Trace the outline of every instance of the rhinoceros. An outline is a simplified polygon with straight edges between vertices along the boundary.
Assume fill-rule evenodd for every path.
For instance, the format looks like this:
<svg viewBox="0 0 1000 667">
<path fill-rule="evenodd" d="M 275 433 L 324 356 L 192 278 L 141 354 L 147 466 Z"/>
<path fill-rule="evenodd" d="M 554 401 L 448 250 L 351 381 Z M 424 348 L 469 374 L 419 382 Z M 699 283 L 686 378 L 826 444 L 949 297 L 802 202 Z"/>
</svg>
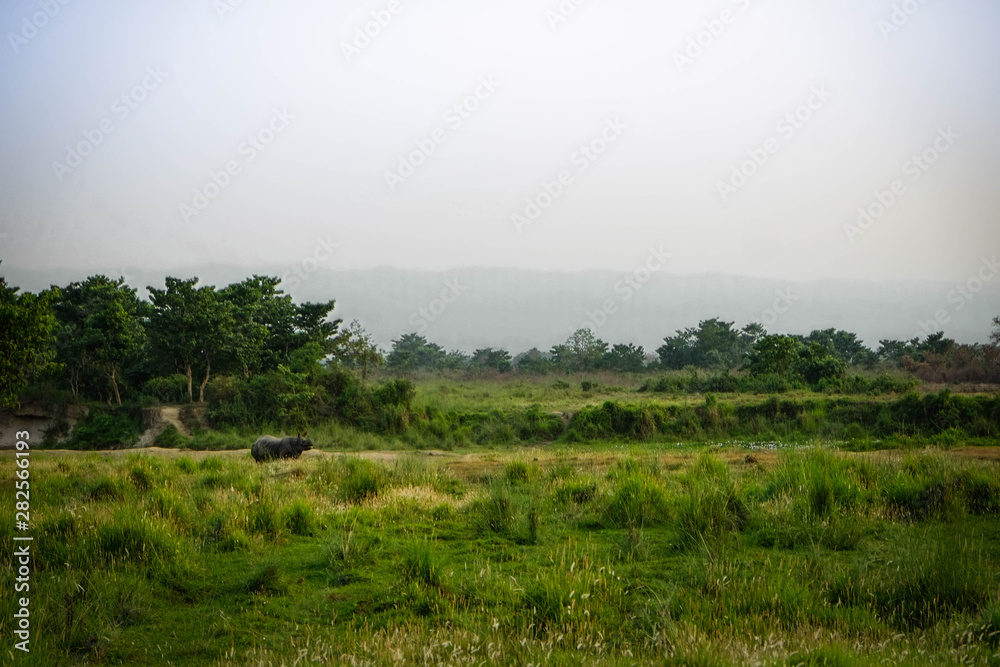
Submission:
<svg viewBox="0 0 1000 667">
<path fill-rule="evenodd" d="M 313 448 L 313 442 L 307 438 L 308 432 L 294 437 L 288 437 L 278 438 L 268 435 L 263 436 L 254 443 L 251 449 L 252 456 L 258 463 L 274 459 L 289 459 L 299 458 L 302 452 Z"/>
</svg>

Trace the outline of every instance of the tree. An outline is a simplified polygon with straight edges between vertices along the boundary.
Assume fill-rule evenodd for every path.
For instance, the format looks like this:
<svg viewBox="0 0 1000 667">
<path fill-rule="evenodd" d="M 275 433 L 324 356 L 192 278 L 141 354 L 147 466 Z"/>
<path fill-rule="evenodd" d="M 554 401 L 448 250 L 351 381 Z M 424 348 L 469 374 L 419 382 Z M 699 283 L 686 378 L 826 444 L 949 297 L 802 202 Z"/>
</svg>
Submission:
<svg viewBox="0 0 1000 667">
<path fill-rule="evenodd" d="M 828 349 L 839 359 L 848 365 L 853 366 L 861 365 L 871 367 L 878 359 L 877 355 L 863 344 L 854 333 L 842 330 L 831 329 L 813 331 L 808 338 L 803 339 L 803 343 L 816 342 L 822 344 Z"/>
<path fill-rule="evenodd" d="M 551 351 L 555 366 L 566 371 L 586 371 L 598 369 L 608 348 L 608 344 L 597 338 L 589 328 L 582 328 L 573 333 L 564 344 L 554 346 Z"/>
<path fill-rule="evenodd" d="M 343 343 L 334 356 L 338 361 L 361 369 L 362 380 L 366 381 L 370 368 L 377 367 L 384 365 L 385 359 L 372 338 L 361 326 L 355 318 L 344 333 Z"/>
<path fill-rule="evenodd" d="M 735 368 L 741 364 L 746 354 L 766 333 L 760 324 L 752 323 L 740 330 L 733 329 L 734 323 L 713 318 L 700 322 L 698 328 L 690 328 L 676 331 L 677 336 L 664 338 L 664 345 L 657 349 L 660 365 L 665 368 L 678 370 L 688 366 L 695 366 L 701 368 Z"/>
<path fill-rule="evenodd" d="M 993 319 L 993 326 L 994 328 L 991 334 L 991 342 L 995 345 L 1000 346 L 1000 316 L 998 316 Z"/>
<path fill-rule="evenodd" d="M 514 367 L 520 372 L 531 374 L 544 374 L 553 369 L 553 363 L 551 358 L 536 348 L 530 350 L 516 356 L 513 361 Z"/>
<path fill-rule="evenodd" d="M 232 284 L 220 291 L 219 298 L 230 306 L 233 317 L 233 327 L 227 361 L 229 366 L 242 373 L 245 378 L 263 371 L 275 370 L 279 364 L 289 362 L 295 341 L 295 322 L 298 311 L 289 296 L 282 293 L 277 287 L 280 282 L 279 278 L 255 275 L 239 283 Z"/>
<path fill-rule="evenodd" d="M 63 290 L 61 299 L 55 303 L 54 310 L 61 326 L 58 338 L 58 358 L 68 371 L 71 390 L 79 395 L 80 384 L 89 381 L 92 387 L 95 374 L 105 378 L 110 385 L 113 396 L 118 405 L 122 404 L 119 382 L 124 364 L 135 357 L 145 338 L 143 319 L 148 313 L 146 304 L 137 297 L 136 290 L 128 287 L 123 277 L 115 280 L 102 275 L 95 275 L 82 282 L 71 283 Z"/>
<path fill-rule="evenodd" d="M 293 338 L 292 349 L 299 347 L 309 342 L 315 342 L 320 344 L 327 354 L 334 354 L 342 344 L 344 339 L 339 329 L 342 319 L 328 319 L 335 307 L 335 300 L 326 302 L 306 302 L 298 306 L 294 320 L 295 332 Z"/>
<path fill-rule="evenodd" d="M 755 376 L 770 375 L 786 376 L 790 374 L 798 357 L 798 352 L 801 344 L 791 336 L 781 335 L 770 335 L 758 340 L 749 354 L 747 367 L 750 373 Z"/>
<path fill-rule="evenodd" d="M 645 366 L 645 359 L 646 353 L 642 346 L 637 347 L 630 343 L 628 344 L 616 344 L 604 356 L 603 365 L 610 370 L 621 372 L 641 372 Z"/>
<path fill-rule="evenodd" d="M 483 348 L 475 351 L 470 361 L 470 365 L 477 368 L 493 370 L 503 373 L 510 372 L 513 368 L 512 360 L 508 351 L 504 349 Z"/>
<path fill-rule="evenodd" d="M 814 385 L 825 379 L 830 379 L 842 377 L 846 370 L 846 363 L 835 355 L 831 349 L 822 343 L 811 340 L 808 344 L 798 348 L 798 358 L 794 363 L 793 371 L 808 383 Z"/>
<path fill-rule="evenodd" d="M 220 297 L 212 286 L 196 287 L 198 278 L 185 280 L 167 277 L 164 290 L 148 287 L 153 308 L 150 319 L 149 330 L 152 349 L 163 365 L 176 368 L 187 375 L 189 400 L 193 401 L 193 378 L 196 372 L 203 377 L 199 389 L 199 402 L 204 402 L 204 392 L 213 371 L 213 362 L 222 362 L 233 357 L 232 348 L 234 339 L 233 304 L 228 300 Z"/>
<path fill-rule="evenodd" d="M 930 353 L 940 355 L 947 354 L 956 344 L 956 340 L 944 338 L 944 332 L 936 332 L 938 333 L 928 335 L 926 339 L 917 346 L 917 351 L 922 354 Z"/>
<path fill-rule="evenodd" d="M 46 371 L 57 368 L 54 362 L 53 333 L 57 323 L 51 304 L 59 297 L 59 290 L 54 288 L 37 295 L 30 293 L 18 294 L 20 288 L 8 287 L 4 279 L 0 276 L 0 408 L 17 408 L 19 395 L 33 378 Z"/>
<path fill-rule="evenodd" d="M 880 346 L 876 354 L 880 360 L 897 364 L 901 363 L 905 357 L 913 357 L 917 354 L 918 338 L 914 338 L 908 341 L 890 340 L 880 340 Z"/>
<path fill-rule="evenodd" d="M 423 368 L 440 368 L 444 362 L 446 354 L 443 348 L 427 341 L 425 337 L 416 333 L 404 334 L 399 340 L 393 340 L 393 347 L 386 360 L 387 367 L 396 371 L 409 372 Z"/>
</svg>

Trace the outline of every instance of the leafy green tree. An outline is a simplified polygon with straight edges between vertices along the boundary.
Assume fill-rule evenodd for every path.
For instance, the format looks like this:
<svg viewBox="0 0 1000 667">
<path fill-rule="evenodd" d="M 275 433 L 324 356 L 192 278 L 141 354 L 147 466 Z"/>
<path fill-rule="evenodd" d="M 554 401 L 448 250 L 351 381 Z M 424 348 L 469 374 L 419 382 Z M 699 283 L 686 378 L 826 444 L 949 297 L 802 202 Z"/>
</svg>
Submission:
<svg viewBox="0 0 1000 667">
<path fill-rule="evenodd" d="M 992 323 L 994 328 L 991 334 L 991 340 L 992 344 L 1000 346 L 1000 315 L 994 318 Z"/>
<path fill-rule="evenodd" d="M 510 372 L 513 368 L 512 360 L 508 351 L 504 349 L 483 348 L 475 351 L 470 361 L 470 365 L 476 368 L 494 370 L 503 373 Z"/>
<path fill-rule="evenodd" d="M 362 380 L 366 382 L 370 369 L 379 367 L 385 364 L 385 359 L 372 338 L 361 326 L 355 318 L 344 332 L 342 343 L 334 354 L 335 358 L 346 365 L 361 369 Z"/>
<path fill-rule="evenodd" d="M 913 357 L 917 355 L 918 337 L 907 341 L 891 340 L 880 340 L 880 346 L 876 354 L 879 359 L 883 361 L 899 364 L 907 357 Z"/>
<path fill-rule="evenodd" d="M 757 341 L 748 356 L 747 366 L 750 373 L 755 376 L 768 375 L 789 376 L 794 366 L 799 357 L 798 351 L 802 344 L 793 337 L 785 335 L 769 335 Z"/>
<path fill-rule="evenodd" d="M 298 348 L 309 342 L 315 342 L 321 345 L 327 354 L 334 354 L 343 343 L 344 338 L 338 327 L 342 324 L 342 319 L 330 319 L 330 315 L 335 308 L 335 300 L 315 303 L 307 302 L 299 305 L 294 319 L 295 331 L 293 338 L 292 349 Z"/>
<path fill-rule="evenodd" d="M 713 318 L 700 322 L 698 328 L 690 328 L 676 331 L 676 336 L 664 338 L 664 345 L 657 349 L 657 353 L 660 365 L 665 368 L 678 370 L 688 366 L 717 369 L 738 367 L 754 344 L 766 334 L 761 324 L 752 323 L 740 330 L 734 329 L 734 323 Z"/>
<path fill-rule="evenodd" d="M 574 332 L 563 344 L 554 346 L 551 352 L 555 367 L 568 372 L 596 370 L 600 367 L 604 356 L 608 348 L 608 344 L 597 338 L 590 328 L 582 328 Z"/>
<path fill-rule="evenodd" d="M 278 365 L 289 361 L 295 337 L 295 319 L 298 312 L 290 297 L 278 290 L 279 278 L 255 275 L 239 283 L 232 284 L 220 291 L 219 298 L 231 308 L 233 323 L 230 341 L 228 365 L 248 379 L 253 374 L 276 369 Z"/>
<path fill-rule="evenodd" d="M 798 358 L 794 363 L 793 372 L 813 386 L 822 380 L 843 377 L 846 370 L 846 363 L 836 355 L 831 349 L 821 342 L 812 341 L 798 348 Z"/>
<path fill-rule="evenodd" d="M 152 351 L 165 367 L 179 370 L 186 375 L 188 383 L 188 398 L 193 401 L 193 378 L 196 373 L 202 377 L 199 389 L 199 402 L 204 402 L 204 392 L 216 363 L 216 370 L 225 371 L 224 363 L 233 359 L 234 323 L 234 308 L 231 301 L 221 297 L 212 286 L 197 287 L 198 278 L 185 280 L 167 277 L 164 290 L 148 287 L 153 308 L 150 318 L 149 329 Z"/>
<path fill-rule="evenodd" d="M 28 292 L 19 294 L 19 288 L 9 287 L 4 279 L 0 276 L 0 407 L 10 409 L 18 406 L 18 398 L 30 381 L 42 373 L 56 368 L 53 333 L 57 324 L 52 305 L 59 295 L 59 290 L 54 288 L 37 295 Z"/>
<path fill-rule="evenodd" d="M 406 372 L 411 372 L 418 369 L 441 369 L 447 355 L 444 349 L 437 345 L 427 341 L 425 337 L 416 333 L 404 334 L 399 340 L 393 340 L 393 347 L 386 360 L 387 367 L 395 371 Z"/>
<path fill-rule="evenodd" d="M 444 370 L 450 370 L 457 371 L 467 369 L 470 363 L 470 358 L 463 352 L 459 350 L 454 350 L 446 353 L 439 363 L 438 368 Z"/>
<path fill-rule="evenodd" d="M 619 372 L 641 372 L 645 367 L 645 359 L 646 353 L 642 346 L 636 346 L 630 343 L 628 344 L 616 344 L 604 355 L 603 366 L 608 369 Z"/>
<path fill-rule="evenodd" d="M 58 359 L 68 371 L 70 388 L 78 396 L 81 383 L 96 386 L 95 375 L 106 380 L 118 405 L 122 404 L 119 381 L 126 363 L 136 358 L 145 340 L 144 318 L 149 314 L 147 304 L 137 297 L 136 290 L 128 287 L 123 277 L 114 280 L 102 275 L 95 275 L 82 282 L 74 282 L 62 290 L 62 297 L 55 303 L 54 308 L 60 327 L 57 348 Z"/>
<path fill-rule="evenodd" d="M 538 375 L 544 374 L 550 372 L 554 367 L 553 360 L 536 348 L 533 348 L 526 352 L 519 354 L 513 361 L 514 366 L 519 372 Z"/>
<path fill-rule="evenodd" d="M 863 344 L 853 332 L 831 329 L 813 331 L 809 336 L 800 339 L 805 345 L 815 341 L 828 349 L 840 360 L 849 366 L 864 366 L 869 367 L 878 362 L 878 355 Z"/>
<path fill-rule="evenodd" d="M 928 335 L 926 339 L 917 346 L 917 352 L 923 354 L 929 354 L 945 355 L 956 346 L 956 340 L 944 338 L 944 332 L 936 332 L 938 333 Z"/>
</svg>

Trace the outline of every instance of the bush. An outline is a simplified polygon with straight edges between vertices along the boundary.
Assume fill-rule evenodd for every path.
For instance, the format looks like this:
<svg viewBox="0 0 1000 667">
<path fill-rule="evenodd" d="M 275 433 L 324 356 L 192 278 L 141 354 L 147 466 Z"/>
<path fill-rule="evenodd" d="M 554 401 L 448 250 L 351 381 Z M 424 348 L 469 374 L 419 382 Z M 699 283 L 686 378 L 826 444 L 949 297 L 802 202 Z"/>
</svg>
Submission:
<svg viewBox="0 0 1000 667">
<path fill-rule="evenodd" d="M 167 424 L 163 431 L 156 437 L 153 444 L 157 447 L 164 448 L 176 448 L 184 445 L 187 440 L 178 430 L 174 424 Z"/>
<path fill-rule="evenodd" d="M 93 409 L 84 419 L 77 423 L 72 435 L 66 444 L 67 448 L 76 449 L 119 449 L 134 444 L 143 431 L 141 418 L 132 410 L 125 407 L 109 410 Z"/>
</svg>

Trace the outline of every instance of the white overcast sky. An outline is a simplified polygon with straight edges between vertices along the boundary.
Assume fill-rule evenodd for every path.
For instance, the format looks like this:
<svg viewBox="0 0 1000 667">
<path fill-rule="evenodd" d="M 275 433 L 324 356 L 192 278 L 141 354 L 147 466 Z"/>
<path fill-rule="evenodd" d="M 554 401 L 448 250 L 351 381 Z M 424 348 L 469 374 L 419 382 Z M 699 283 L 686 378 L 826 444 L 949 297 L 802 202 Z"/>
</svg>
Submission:
<svg viewBox="0 0 1000 667">
<path fill-rule="evenodd" d="M 247 265 L 296 262 L 315 253 L 320 238 L 340 245 L 327 268 L 397 267 L 431 269 L 478 266 L 630 270 L 644 262 L 651 245 L 671 252 L 671 271 L 728 273 L 798 280 L 818 278 L 964 280 L 1000 248 L 1000 40 L 1000 3 L 990 0 L 903 2 L 896 0 L 663 2 L 659 0 L 585 0 L 566 21 L 550 25 L 559 0 L 400 0 L 390 23 L 348 62 L 341 47 L 390 3 L 244 0 L 220 17 L 221 0 L 70 2 L 49 19 L 37 1 L 4 0 L 0 14 L 0 259 L 11 268 L 69 267 L 110 273 L 125 265 L 171 269 L 209 262 Z M 518 233 L 511 219 L 565 169 L 574 179 L 534 223 Z M 887 212 L 851 243 L 844 228 L 898 178 L 906 187 Z M 717 184 L 772 137 L 778 150 L 724 203 Z M 384 176 L 439 127 L 447 139 L 393 192 Z M 204 211 L 184 222 L 179 209 L 234 159 L 242 169 Z M 615 118 L 626 127 L 607 151 L 581 172 L 572 156 Z M 476 91 L 483 76 L 500 84 L 458 128 L 445 121 L 446 110 Z M 240 143 L 268 127 L 276 108 L 295 117 L 251 163 Z M 903 171 L 907 160 L 933 146 L 940 129 L 959 136 L 917 180 Z M 726 11 L 731 21 L 682 72 L 674 57 Z M 53 167 L 106 120 L 114 130 L 70 172 Z M 790 137 L 776 125 L 808 100 L 814 87 L 831 94 Z M 147 68 L 169 73 L 124 119 L 116 99 L 151 79 Z M 895 4 L 915 11 L 897 31 L 886 32 Z"/>
</svg>

